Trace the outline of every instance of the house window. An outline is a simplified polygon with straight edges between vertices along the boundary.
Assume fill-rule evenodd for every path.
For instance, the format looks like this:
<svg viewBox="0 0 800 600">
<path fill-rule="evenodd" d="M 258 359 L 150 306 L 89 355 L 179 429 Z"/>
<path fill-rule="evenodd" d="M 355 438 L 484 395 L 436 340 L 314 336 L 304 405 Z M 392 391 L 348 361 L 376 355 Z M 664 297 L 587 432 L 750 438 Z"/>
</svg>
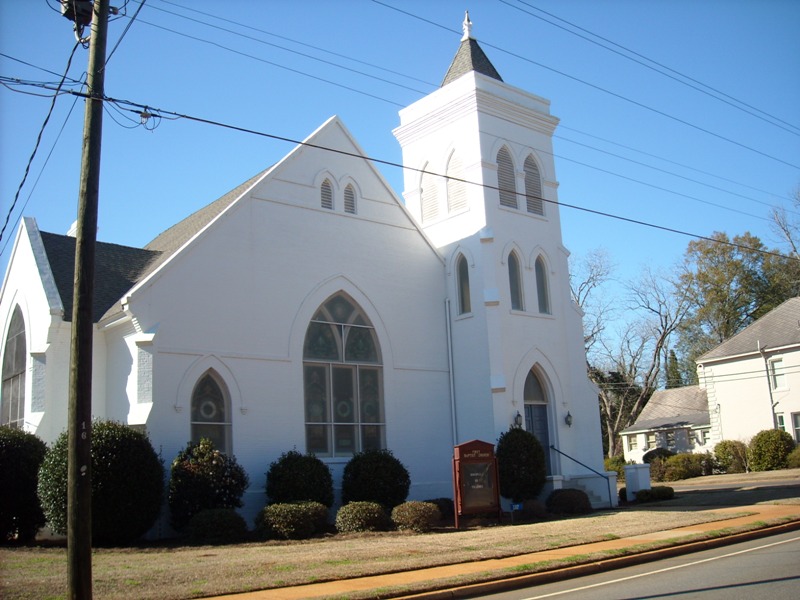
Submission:
<svg viewBox="0 0 800 600">
<path fill-rule="evenodd" d="M 793 430 L 794 438 L 796 442 L 800 442 L 800 413 L 793 413 L 792 416 Z"/>
<path fill-rule="evenodd" d="M 26 361 L 27 357 L 24 320 L 20 309 L 17 305 L 13 312 L 8 331 L 3 354 L 2 379 L 2 395 L 0 399 L 0 425 L 5 425 L 17 429 L 22 429 L 24 422 Z"/>
<path fill-rule="evenodd" d="M 703 446 L 707 446 L 710 442 L 710 430 L 706 429 L 700 431 L 701 435 L 702 443 Z"/>
<path fill-rule="evenodd" d="M 519 263 L 515 252 L 511 252 L 508 257 L 508 268 L 511 303 L 512 310 L 524 311 L 522 292 L 521 279 Z"/>
<path fill-rule="evenodd" d="M 435 220 L 439 214 L 439 207 L 436 176 L 426 171 L 423 173 L 421 181 L 421 217 L 423 223 Z"/>
<path fill-rule="evenodd" d="M 518 207 L 516 194 L 515 173 L 513 163 L 509 152 L 506 147 L 502 147 L 497 154 L 498 176 L 498 184 L 501 206 L 517 209 Z"/>
<path fill-rule="evenodd" d="M 785 375 L 783 367 L 783 360 L 779 358 L 769 361 L 770 382 L 773 390 L 786 387 Z"/>
<path fill-rule="evenodd" d="M 459 255 L 457 262 L 457 282 L 458 288 L 459 314 L 465 314 L 471 312 L 471 304 L 469 280 L 469 269 L 467 261 L 463 255 Z"/>
<path fill-rule="evenodd" d="M 223 382 L 214 371 L 210 370 L 200 378 L 192 393 L 191 410 L 191 436 L 192 442 L 197 443 L 203 438 L 209 439 L 213 443 L 215 448 L 227 454 L 231 454 L 231 426 L 229 397 Z"/>
<path fill-rule="evenodd" d="M 333 196 L 331 183 L 327 178 L 322 182 L 321 189 L 321 207 L 327 209 L 333 209 Z"/>
<path fill-rule="evenodd" d="M 464 173 L 463 164 L 459 156 L 455 153 L 453 153 L 448 163 L 446 172 L 447 178 L 447 201 L 449 213 L 461 212 L 467 208 L 467 202 L 466 185 L 464 182 Z"/>
<path fill-rule="evenodd" d="M 676 445 L 676 438 L 675 431 L 667 431 L 666 434 L 666 438 L 667 448 L 672 449 L 674 449 Z"/>
<path fill-rule="evenodd" d="M 344 193 L 344 209 L 346 213 L 355 214 L 356 212 L 356 204 L 355 191 L 352 185 L 348 184 L 345 188 Z"/>
<path fill-rule="evenodd" d="M 308 327 L 304 344 L 304 363 L 303 368 L 307 451 L 322 457 L 347 457 L 356 452 L 385 447 L 385 426 L 380 348 L 374 328 L 362 310 L 349 298 L 343 294 L 337 294 L 325 302 L 314 315 Z"/>
<path fill-rule="evenodd" d="M 533 156 L 528 156 L 525 161 L 524 165 L 525 183 L 525 188 L 527 212 L 538 215 L 544 215 L 544 205 L 542 195 L 541 179 L 539 169 Z"/>
<path fill-rule="evenodd" d="M 539 312 L 545 314 L 550 314 L 551 312 L 549 298 L 549 294 L 546 270 L 546 266 L 542 257 L 538 257 L 535 263 L 535 275 L 537 290 Z"/>
<path fill-rule="evenodd" d="M 633 434 L 635 435 L 629 435 L 627 439 L 628 439 L 628 450 L 631 451 L 638 449 L 638 435 Z"/>
<path fill-rule="evenodd" d="M 656 434 L 654 433 L 647 433 L 646 436 L 646 448 L 644 449 L 648 450 L 656 448 Z"/>
<path fill-rule="evenodd" d="M 533 433 L 544 449 L 546 468 L 547 475 L 552 475 L 550 454 L 548 404 L 544 389 L 540 380 L 532 368 L 526 378 L 523 391 L 525 418 L 525 426 L 527 431 Z"/>
<path fill-rule="evenodd" d="M 776 417 L 778 428 L 782 431 L 786 431 L 784 415 L 781 413 L 782 414 L 777 414 Z"/>
</svg>

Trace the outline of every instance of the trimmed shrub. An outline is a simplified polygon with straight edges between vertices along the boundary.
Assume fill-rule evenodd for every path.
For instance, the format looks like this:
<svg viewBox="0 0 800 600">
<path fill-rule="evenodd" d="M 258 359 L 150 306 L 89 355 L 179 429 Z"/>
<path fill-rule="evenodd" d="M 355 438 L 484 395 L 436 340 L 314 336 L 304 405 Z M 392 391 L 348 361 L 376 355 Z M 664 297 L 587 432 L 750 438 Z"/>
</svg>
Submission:
<svg viewBox="0 0 800 600">
<path fill-rule="evenodd" d="M 795 447 L 795 443 L 790 433 L 777 429 L 759 431 L 751 440 L 749 445 L 750 457 L 750 466 L 753 471 L 767 471 L 787 468 L 788 464 L 787 460 L 789 455 Z"/>
<path fill-rule="evenodd" d="M 719 469 L 726 473 L 743 473 L 749 471 L 749 461 L 747 445 L 743 442 L 738 440 L 723 440 L 714 446 L 714 453 L 717 465 Z"/>
<path fill-rule="evenodd" d="M 627 490 L 625 486 L 619 488 L 618 493 L 618 499 L 620 504 L 624 504 L 628 502 L 627 497 Z"/>
<path fill-rule="evenodd" d="M 185 529 L 186 540 L 194 544 L 208 544 L 212 545 L 237 543 L 242 541 L 247 533 L 247 527 L 245 521 L 233 508 L 218 508 L 202 510 L 191 517 Z"/>
<path fill-rule="evenodd" d="M 442 520 L 450 520 L 454 518 L 455 514 L 454 501 L 450 498 L 437 498 L 424 501 L 436 505 L 439 510 Z"/>
<path fill-rule="evenodd" d="M 624 468 L 626 464 L 634 464 L 631 462 L 626 462 L 623 454 L 618 454 L 612 457 L 608 457 L 604 459 L 604 469 L 607 471 L 613 471 L 617 473 L 617 482 L 625 482 L 625 472 Z"/>
<path fill-rule="evenodd" d="M 800 468 L 800 446 L 797 446 L 787 457 L 787 467 L 791 469 Z"/>
<path fill-rule="evenodd" d="M 342 483 L 342 500 L 343 504 L 354 502 L 377 502 L 389 510 L 406 500 L 410 486 L 410 478 L 406 467 L 394 456 L 390 450 L 368 450 L 356 454 L 349 460 L 344 469 Z"/>
<path fill-rule="evenodd" d="M 341 533 L 348 533 L 372 531 L 381 531 L 389 529 L 390 521 L 385 509 L 380 503 L 363 501 L 351 502 L 343 506 L 338 510 L 335 521 L 336 529 Z"/>
<path fill-rule="evenodd" d="M 328 508 L 324 504 L 317 502 L 299 502 L 295 503 L 283 503 L 267 505 L 257 516 L 255 523 L 256 532 L 261 536 L 269 538 L 294 539 L 306 539 L 317 533 L 323 531 L 327 528 Z"/>
<path fill-rule="evenodd" d="M 334 499 L 333 482 L 330 470 L 322 461 L 310 453 L 304 455 L 294 449 L 283 454 L 271 464 L 266 475 L 266 493 L 270 503 L 318 502 L 327 507 L 331 507 Z"/>
<path fill-rule="evenodd" d="M 96 545 L 124 545 L 135 541 L 152 527 L 159 514 L 163 499 L 164 473 L 162 462 L 145 435 L 126 425 L 112 421 L 98 421 L 92 424 L 91 439 L 91 472 L 92 542 Z M 67 527 L 68 433 L 63 432 L 45 456 L 39 474 L 38 492 L 47 520 L 54 532 L 65 535 Z"/>
<path fill-rule="evenodd" d="M 681 453 L 670 457 L 665 460 L 665 470 L 662 481 L 674 481 L 703 476 L 706 472 L 706 465 L 708 462 L 708 457 L 702 454 Z"/>
<path fill-rule="evenodd" d="M 676 453 L 666 448 L 654 448 L 643 455 L 642 459 L 643 463 L 649 464 L 653 462 L 656 458 L 665 459 L 675 455 Z"/>
<path fill-rule="evenodd" d="M 37 493 L 38 473 L 47 451 L 47 445 L 35 435 L 21 430 L 3 426 L 0 430 L 0 503 L 0 543 L 7 541 L 26 543 L 33 541 L 38 531 L 46 522 Z"/>
<path fill-rule="evenodd" d="M 651 481 L 661 482 L 665 480 L 667 465 L 667 458 L 661 457 L 654 457 L 650 463 L 650 477 Z"/>
<path fill-rule="evenodd" d="M 592 512 L 592 507 L 587 494 L 582 490 L 571 488 L 563 488 L 552 491 L 546 501 L 546 506 L 549 512 L 556 514 L 586 514 Z"/>
<path fill-rule="evenodd" d="M 238 508 L 242 506 L 241 498 L 249 483 L 249 478 L 234 456 L 228 456 L 216 449 L 210 440 L 204 438 L 198 443 L 189 442 L 184 450 L 180 451 L 172 463 L 169 485 L 169 504 L 172 526 L 178 531 L 183 530 L 194 515 L 202 510 L 221 508 Z"/>
<path fill-rule="evenodd" d="M 654 486 L 650 489 L 640 490 L 636 492 L 636 501 L 642 503 L 666 500 L 674 498 L 674 488 L 667 486 Z"/>
<path fill-rule="evenodd" d="M 441 515 L 438 508 L 435 504 L 421 501 L 408 501 L 394 507 L 391 514 L 391 519 L 397 529 L 413 531 L 419 533 L 429 532 L 441 519 Z"/>
<path fill-rule="evenodd" d="M 520 428 L 512 427 L 498 438 L 496 449 L 496 454 L 498 465 L 499 491 L 501 495 L 515 503 L 522 503 L 526 500 L 535 498 L 542 492 L 546 479 L 546 466 L 544 450 L 541 444 L 532 433 Z"/>
</svg>

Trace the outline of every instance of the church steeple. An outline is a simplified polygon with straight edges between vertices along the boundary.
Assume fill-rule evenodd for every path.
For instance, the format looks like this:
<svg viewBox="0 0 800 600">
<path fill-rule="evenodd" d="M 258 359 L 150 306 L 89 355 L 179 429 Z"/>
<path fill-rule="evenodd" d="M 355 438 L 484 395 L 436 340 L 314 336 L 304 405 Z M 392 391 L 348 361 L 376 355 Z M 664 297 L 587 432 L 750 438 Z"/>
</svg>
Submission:
<svg viewBox="0 0 800 600">
<path fill-rule="evenodd" d="M 445 86 L 468 72 L 475 71 L 499 81 L 503 81 L 501 77 L 497 71 L 471 34 L 472 24 L 467 10 L 462 26 L 464 33 L 458 50 L 450 66 L 440 87 Z"/>
</svg>

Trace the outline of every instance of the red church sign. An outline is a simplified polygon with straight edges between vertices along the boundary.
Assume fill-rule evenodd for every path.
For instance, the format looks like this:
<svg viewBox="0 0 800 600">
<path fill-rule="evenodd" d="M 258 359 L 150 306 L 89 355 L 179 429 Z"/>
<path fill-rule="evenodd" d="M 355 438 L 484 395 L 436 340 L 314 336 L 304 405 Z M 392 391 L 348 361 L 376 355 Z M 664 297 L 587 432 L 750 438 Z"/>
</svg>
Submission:
<svg viewBox="0 0 800 600">
<path fill-rule="evenodd" d="M 499 519 L 500 513 L 500 507 L 497 462 L 494 452 L 494 445 L 485 442 L 474 440 L 454 447 L 453 470 L 455 502 L 455 527 L 459 528 L 459 517 L 463 515 L 492 512 L 497 512 Z"/>
</svg>

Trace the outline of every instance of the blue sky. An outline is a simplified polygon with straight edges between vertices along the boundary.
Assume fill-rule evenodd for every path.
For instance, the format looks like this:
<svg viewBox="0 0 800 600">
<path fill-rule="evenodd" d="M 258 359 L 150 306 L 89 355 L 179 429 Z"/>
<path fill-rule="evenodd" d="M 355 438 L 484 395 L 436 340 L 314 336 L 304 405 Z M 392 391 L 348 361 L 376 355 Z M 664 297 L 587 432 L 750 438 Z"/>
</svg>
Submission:
<svg viewBox="0 0 800 600">
<path fill-rule="evenodd" d="M 518 0 L 426 1 L 410 0 L 272 1 L 148 0 L 117 47 L 140 2 L 129 0 L 122 14 L 110 23 L 105 93 L 110 97 L 301 141 L 334 113 L 340 116 L 370 157 L 400 163 L 400 148 L 390 131 L 400 123 L 396 112 L 438 87 L 458 47 L 464 10 L 469 7 L 474 35 L 506 82 L 547 98 L 561 123 L 554 139 L 560 202 L 565 246 L 578 258 L 595 248 L 606 248 L 622 279 L 635 275 L 644 264 L 668 268 L 681 259 L 690 237 L 580 210 L 587 209 L 704 236 L 723 230 L 732 236 L 750 230 L 773 248 L 778 245 L 767 220 L 771 205 L 785 205 L 800 179 L 800 3 L 793 0 L 565 0 Z M 99 228 L 99 240 L 140 247 L 166 228 L 280 159 L 293 145 L 273 139 L 186 120 L 152 119 L 145 129 L 135 115 L 109 106 L 104 121 Z M 1 244 L 0 266 L 5 270 L 20 215 L 35 217 L 42 230 L 64 234 L 76 217 L 84 101 L 64 94 L 58 99 Z M 75 42 L 70 22 L 58 15 L 56 0 L 0 1 L 0 76 L 35 82 L 58 82 Z M 51 101 L 40 88 L 18 85 L 0 88 L 0 219 L 7 215 Z M 87 68 L 88 50 L 77 49 L 68 76 L 79 81 Z M 403 175 L 397 167 L 378 166 L 400 195 Z"/>
</svg>

